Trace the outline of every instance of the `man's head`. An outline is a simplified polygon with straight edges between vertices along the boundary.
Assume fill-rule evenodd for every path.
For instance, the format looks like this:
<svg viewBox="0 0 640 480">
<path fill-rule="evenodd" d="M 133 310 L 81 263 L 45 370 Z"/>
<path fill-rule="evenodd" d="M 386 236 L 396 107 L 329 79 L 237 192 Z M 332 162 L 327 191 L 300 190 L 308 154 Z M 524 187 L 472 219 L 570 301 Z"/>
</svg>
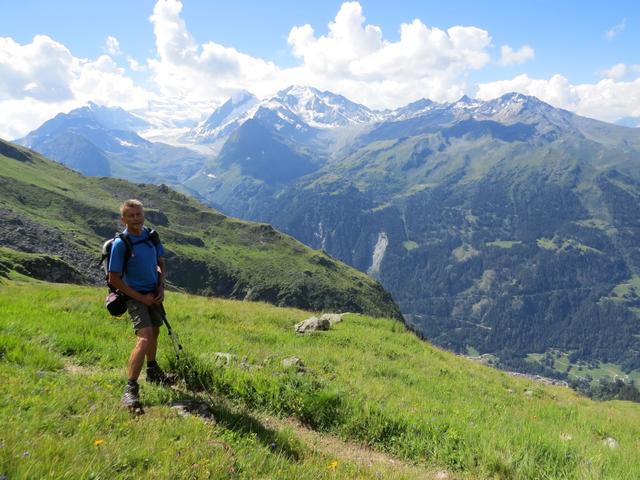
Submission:
<svg viewBox="0 0 640 480">
<path fill-rule="evenodd" d="M 138 199 L 129 199 L 122 203 L 120 208 L 121 218 L 121 222 L 127 227 L 127 231 L 135 235 L 141 234 L 144 223 L 144 210 L 143 205 Z"/>
</svg>

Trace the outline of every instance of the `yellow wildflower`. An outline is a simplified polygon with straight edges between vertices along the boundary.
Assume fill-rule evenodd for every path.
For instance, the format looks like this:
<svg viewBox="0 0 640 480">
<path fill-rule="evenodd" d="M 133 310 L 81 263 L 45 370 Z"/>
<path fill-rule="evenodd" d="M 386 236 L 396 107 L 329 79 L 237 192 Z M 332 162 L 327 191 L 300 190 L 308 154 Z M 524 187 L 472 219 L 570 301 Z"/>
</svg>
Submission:
<svg viewBox="0 0 640 480">
<path fill-rule="evenodd" d="M 329 469 L 334 470 L 336 470 L 338 463 L 338 461 L 334 460 L 329 463 Z"/>
<path fill-rule="evenodd" d="M 105 442 L 104 441 L 103 439 L 96 439 L 94 442 L 94 446 L 96 446 L 96 447 L 101 445 Z"/>
</svg>

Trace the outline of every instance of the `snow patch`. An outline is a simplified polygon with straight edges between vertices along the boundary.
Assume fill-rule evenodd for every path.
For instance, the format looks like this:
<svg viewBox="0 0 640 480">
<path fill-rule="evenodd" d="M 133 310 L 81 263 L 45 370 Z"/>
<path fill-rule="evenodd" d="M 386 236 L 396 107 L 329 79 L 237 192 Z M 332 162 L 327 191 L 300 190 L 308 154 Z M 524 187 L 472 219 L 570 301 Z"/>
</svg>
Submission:
<svg viewBox="0 0 640 480">
<path fill-rule="evenodd" d="M 286 116 L 280 111 L 278 111 L 277 114 L 278 117 L 288 123 L 291 124 L 293 123 L 293 120 L 292 120 Z"/>
<path fill-rule="evenodd" d="M 132 143 L 121 139 L 116 137 L 116 141 L 121 145 L 127 147 L 135 147 L 136 145 Z"/>
<path fill-rule="evenodd" d="M 379 276 L 381 264 L 383 259 L 389 242 L 386 232 L 380 232 L 378 236 L 377 242 L 374 248 L 372 259 L 372 264 L 366 272 L 371 276 Z"/>
</svg>

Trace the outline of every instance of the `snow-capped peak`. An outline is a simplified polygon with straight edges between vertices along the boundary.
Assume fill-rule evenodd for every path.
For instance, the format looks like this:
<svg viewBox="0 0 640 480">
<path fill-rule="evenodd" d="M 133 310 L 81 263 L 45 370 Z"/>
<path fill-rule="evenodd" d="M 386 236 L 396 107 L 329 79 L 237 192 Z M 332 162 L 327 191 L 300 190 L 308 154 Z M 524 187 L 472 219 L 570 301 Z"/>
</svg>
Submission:
<svg viewBox="0 0 640 480">
<path fill-rule="evenodd" d="M 428 99 L 423 98 L 400 108 L 390 111 L 385 111 L 385 120 L 400 121 L 422 116 L 429 113 L 436 108 L 442 107 L 443 106 Z"/>
<path fill-rule="evenodd" d="M 245 90 L 240 90 L 231 95 L 230 100 L 233 105 L 239 105 L 244 103 L 248 101 L 252 101 L 256 99 L 254 95 L 249 92 Z"/>
<path fill-rule="evenodd" d="M 323 129 L 370 123 L 379 119 L 379 114 L 364 106 L 351 101 L 343 96 L 326 91 L 321 91 L 315 88 L 306 86 L 291 86 L 275 94 L 271 101 L 279 102 L 312 127 Z"/>
<path fill-rule="evenodd" d="M 229 121 L 245 113 L 258 103 L 258 100 L 255 96 L 245 90 L 234 93 L 225 103 L 219 107 L 198 127 L 207 130 L 212 130 L 222 126 Z"/>
<path fill-rule="evenodd" d="M 453 108 L 456 109 L 472 110 L 477 108 L 482 105 L 482 102 L 475 99 L 472 99 L 466 95 L 463 95 L 460 99 L 453 104 Z"/>
<path fill-rule="evenodd" d="M 271 97 L 258 102 L 256 97 L 245 91 L 239 92 L 217 109 L 210 117 L 188 133 L 186 138 L 202 143 L 209 143 L 226 136 L 250 118 L 269 116 L 271 112 L 281 121 L 291 125 L 299 130 L 308 127 L 320 129 L 329 129 L 354 125 L 368 124 L 384 119 L 383 115 L 364 106 L 351 101 L 340 95 L 306 86 L 290 86 Z"/>
<path fill-rule="evenodd" d="M 77 119 L 81 118 L 86 119 L 83 121 L 95 122 L 101 127 L 113 130 L 121 130 L 138 131 L 148 127 L 150 123 L 139 116 L 125 110 L 120 107 L 107 107 L 90 101 L 84 106 L 72 110 L 61 118 Z"/>
<path fill-rule="evenodd" d="M 240 90 L 232 95 L 226 102 L 219 107 L 205 120 L 187 134 L 186 137 L 199 142 L 209 142 L 226 135 L 232 131 L 248 118 L 249 114 L 259 102 L 256 96 L 245 90 Z"/>
</svg>

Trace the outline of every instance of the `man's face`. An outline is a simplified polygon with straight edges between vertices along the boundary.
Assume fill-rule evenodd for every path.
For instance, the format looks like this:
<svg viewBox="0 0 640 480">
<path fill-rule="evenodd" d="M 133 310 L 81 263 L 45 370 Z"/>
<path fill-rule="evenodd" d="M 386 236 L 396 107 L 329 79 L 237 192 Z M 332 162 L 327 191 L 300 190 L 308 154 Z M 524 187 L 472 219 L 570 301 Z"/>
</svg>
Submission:
<svg viewBox="0 0 640 480">
<path fill-rule="evenodd" d="M 128 231 L 135 234 L 139 234 L 142 230 L 144 222 L 144 212 L 143 207 L 133 206 L 131 207 L 125 207 L 123 214 L 121 218 L 122 223 L 126 225 Z"/>
</svg>

